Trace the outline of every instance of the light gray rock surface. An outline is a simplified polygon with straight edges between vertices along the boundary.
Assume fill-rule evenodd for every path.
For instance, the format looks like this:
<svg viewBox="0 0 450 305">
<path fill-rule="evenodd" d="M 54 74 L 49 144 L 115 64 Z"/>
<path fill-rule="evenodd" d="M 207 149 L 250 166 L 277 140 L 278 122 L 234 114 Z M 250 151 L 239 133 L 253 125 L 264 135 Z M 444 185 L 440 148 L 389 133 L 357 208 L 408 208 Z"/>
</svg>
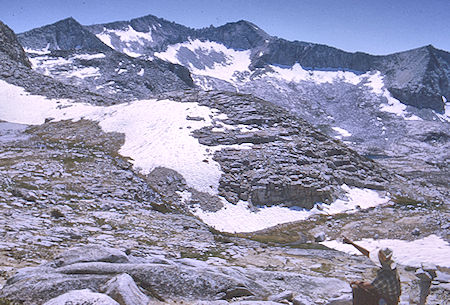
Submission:
<svg viewBox="0 0 450 305">
<path fill-rule="evenodd" d="M 50 300 L 44 303 L 44 305 L 65 305 L 69 304 L 76 305 L 120 305 L 116 301 L 104 294 L 97 293 L 93 292 L 88 289 L 84 289 L 80 290 L 73 290 Z"/>
<path fill-rule="evenodd" d="M 149 297 L 161 301 L 167 300 L 182 299 L 192 302 L 196 300 L 231 300 L 249 296 L 251 301 L 260 301 L 266 298 L 281 287 L 306 291 L 308 295 L 316 294 L 322 298 L 346 292 L 348 284 L 336 278 L 324 278 L 288 272 L 264 271 L 259 269 L 228 266 L 217 266 L 213 264 L 196 260 L 176 259 L 161 261 L 157 263 L 148 263 L 155 260 L 150 256 L 138 263 L 109 262 L 95 261 L 99 256 L 94 254 L 98 246 L 84 247 L 93 261 L 89 262 L 88 254 L 84 256 L 84 262 L 78 262 L 58 267 L 57 260 L 38 267 L 31 267 L 22 269 L 14 276 L 10 278 L 0 292 L 0 297 L 23 302 L 28 305 L 37 302 L 45 302 L 52 298 L 77 289 L 89 289 L 107 294 L 122 305 L 138 304 Z M 278 295 L 273 301 L 292 298 L 293 292 L 288 295 Z M 71 257 L 80 253 L 80 248 L 75 248 L 72 253 L 66 252 L 65 257 Z M 115 249 L 103 249 L 104 252 L 115 253 Z M 128 260 L 133 261 L 134 257 Z"/>
<path fill-rule="evenodd" d="M 125 273 L 115 277 L 108 281 L 105 285 L 99 289 L 115 300 L 121 305 L 135 305 L 148 304 L 150 300 L 149 297 L 142 293 L 139 288 L 136 284 L 131 276 Z"/>
</svg>

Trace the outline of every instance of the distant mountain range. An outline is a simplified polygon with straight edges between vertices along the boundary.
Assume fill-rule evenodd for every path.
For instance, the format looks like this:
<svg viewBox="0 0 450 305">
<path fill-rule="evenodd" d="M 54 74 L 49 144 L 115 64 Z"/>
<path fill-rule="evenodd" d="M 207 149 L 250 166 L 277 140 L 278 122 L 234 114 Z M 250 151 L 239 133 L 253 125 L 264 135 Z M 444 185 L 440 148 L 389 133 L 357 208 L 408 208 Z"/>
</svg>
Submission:
<svg viewBox="0 0 450 305">
<path fill-rule="evenodd" d="M 150 15 L 128 21 L 123 21 L 87 26 L 83 26 L 71 17 L 54 24 L 35 29 L 18 35 L 20 41 L 25 48 L 36 50 L 81 50 L 101 52 L 107 52 L 112 49 L 135 57 L 142 56 L 147 57 L 166 50 L 168 46 L 193 40 L 218 42 L 231 50 L 250 50 L 250 71 L 266 68 L 271 65 L 292 66 L 296 63 L 309 70 L 341 70 L 362 73 L 379 70 L 384 77 L 385 84 L 392 96 L 405 104 L 420 108 L 429 108 L 443 114 L 444 108 L 443 96 L 448 100 L 450 96 L 449 78 L 450 74 L 450 53 L 437 49 L 430 45 L 416 49 L 384 56 L 375 56 L 360 52 L 350 53 L 329 46 L 299 41 L 289 41 L 271 36 L 255 25 L 247 21 L 228 23 L 222 26 L 199 29 L 193 29 Z"/>
</svg>

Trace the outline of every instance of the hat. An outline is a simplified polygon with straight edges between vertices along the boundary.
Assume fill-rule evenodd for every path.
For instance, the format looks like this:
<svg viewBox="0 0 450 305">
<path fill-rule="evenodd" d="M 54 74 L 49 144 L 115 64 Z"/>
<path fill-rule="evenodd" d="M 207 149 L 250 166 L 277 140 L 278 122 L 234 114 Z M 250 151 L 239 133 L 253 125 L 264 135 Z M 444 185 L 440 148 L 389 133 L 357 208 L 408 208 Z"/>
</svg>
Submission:
<svg viewBox="0 0 450 305">
<path fill-rule="evenodd" d="M 378 255 L 381 263 L 382 261 L 382 260 L 386 262 L 392 262 L 392 257 L 393 251 L 389 248 L 383 248 L 379 250 Z"/>
<path fill-rule="evenodd" d="M 395 264 L 392 259 L 393 253 L 393 251 L 389 248 L 378 248 L 373 251 L 370 251 L 369 257 L 374 264 L 382 268 L 382 264 L 391 266 L 391 268 L 395 268 Z"/>
</svg>

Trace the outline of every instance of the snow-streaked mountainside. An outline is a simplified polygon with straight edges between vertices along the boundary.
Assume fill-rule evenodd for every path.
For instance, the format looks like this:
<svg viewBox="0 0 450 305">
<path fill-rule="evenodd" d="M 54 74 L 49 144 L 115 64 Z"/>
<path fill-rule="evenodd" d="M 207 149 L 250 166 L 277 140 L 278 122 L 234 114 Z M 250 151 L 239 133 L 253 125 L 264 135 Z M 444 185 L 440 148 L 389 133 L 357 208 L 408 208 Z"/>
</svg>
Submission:
<svg viewBox="0 0 450 305">
<path fill-rule="evenodd" d="M 19 38 L 25 46 L 25 48 L 36 71 L 42 74 L 53 77 L 67 84 L 73 84 L 108 97 L 123 100 L 130 100 L 138 98 L 146 98 L 162 92 L 191 88 L 193 83 L 188 70 L 183 67 L 156 59 L 151 61 L 135 59 L 120 52 L 116 52 L 72 18 L 68 18 L 53 24 L 21 34 Z M 122 39 L 137 39 L 136 35 L 129 38 L 124 34 Z"/>
<path fill-rule="evenodd" d="M 227 24 L 216 28 L 212 27 L 199 30 L 195 30 L 171 23 L 153 16 L 148 16 L 127 21 L 86 27 L 105 42 L 115 41 L 115 45 L 110 43 L 116 49 L 136 55 L 147 55 L 164 50 L 171 45 L 197 39 L 216 42 L 235 50 L 251 50 L 252 70 L 256 68 L 263 68 L 271 65 L 292 66 L 297 63 L 306 68 L 313 70 L 324 70 L 328 69 L 364 72 L 376 70 L 387 76 L 386 81 L 386 86 L 393 95 L 404 103 L 420 108 L 430 108 L 442 113 L 443 109 L 441 96 L 449 96 L 449 76 L 448 63 L 450 58 L 448 53 L 429 46 L 413 50 L 386 56 L 374 56 L 362 53 L 349 53 L 323 45 L 296 41 L 291 42 L 271 36 L 250 22 L 242 21 Z M 418 65 L 410 65 L 411 62 L 421 63 Z"/>
<path fill-rule="evenodd" d="M 328 46 L 296 41 L 292 42 L 271 36 L 250 22 L 243 21 L 198 30 L 192 29 L 150 15 L 132 20 L 88 26 L 83 28 L 117 51 L 129 55 L 126 68 L 120 67 L 124 64 L 117 60 L 110 61 L 108 56 L 101 61 L 105 67 L 115 67 L 99 74 L 96 61 L 70 64 L 70 59 L 54 51 L 49 55 L 35 53 L 54 50 L 50 43 L 56 32 L 55 25 L 40 28 L 38 32 L 46 32 L 45 39 L 31 31 L 19 35 L 20 40 L 36 63 L 35 68 L 42 73 L 46 73 L 68 83 L 74 82 L 100 94 L 128 100 L 135 98 L 150 98 L 156 93 L 194 85 L 205 90 L 225 90 L 252 94 L 285 108 L 313 124 L 329 135 L 339 138 L 362 154 L 395 157 L 401 155 L 412 132 L 419 126 L 423 133 L 420 137 L 425 139 L 431 134 L 440 134 L 448 129 L 450 107 L 447 102 L 449 93 L 449 53 L 429 46 L 385 56 L 374 56 L 362 53 L 348 53 Z M 147 69 L 143 66 L 143 62 L 154 63 L 158 67 L 162 65 L 166 74 L 175 73 L 182 83 L 162 82 L 160 77 L 150 78 L 154 73 L 144 75 L 145 83 L 128 81 L 135 78 L 140 79 Z M 441 162 L 449 156 L 436 155 L 433 147 L 415 143 L 425 152 L 417 158 L 426 158 L 431 162 Z M 81 50 L 96 48 L 93 46 L 80 46 Z M 347 131 L 344 137 L 336 128 Z M 162 62 L 169 62 L 175 66 L 168 67 Z M 37 50 L 36 41 L 42 41 Z M 181 70 L 182 65 L 191 73 Z"/>
<path fill-rule="evenodd" d="M 251 54 L 251 70 L 262 69 L 272 65 L 278 65 L 291 67 L 297 63 L 306 69 L 317 70 L 333 69 L 363 73 L 370 71 L 379 71 L 385 77 L 386 87 L 395 98 L 399 99 L 402 103 L 420 108 L 428 108 L 443 113 L 444 107 L 441 96 L 449 97 L 449 74 L 448 63 L 450 59 L 449 53 L 429 46 L 385 56 L 374 56 L 362 53 L 348 53 L 328 46 L 296 41 L 292 42 L 270 36 L 251 22 L 241 21 L 227 24 L 218 28 L 213 27 L 197 30 L 192 29 L 150 15 L 130 20 L 89 26 L 82 28 L 73 25 L 74 19 L 67 19 L 53 25 L 40 28 L 19 35 L 19 39 L 25 47 L 33 49 L 44 49 L 48 46 L 52 49 L 82 49 L 97 48 L 100 40 L 104 43 L 102 48 L 109 47 L 134 57 L 141 56 L 152 56 L 153 52 L 165 51 L 169 46 L 197 39 L 204 41 L 216 42 L 234 50 L 249 50 Z M 63 38 L 60 28 L 65 30 L 69 25 L 71 29 L 78 29 L 77 33 L 84 42 L 74 46 L 71 38 Z M 94 42 L 92 36 L 85 40 L 87 30 L 94 34 L 99 40 Z"/>
</svg>

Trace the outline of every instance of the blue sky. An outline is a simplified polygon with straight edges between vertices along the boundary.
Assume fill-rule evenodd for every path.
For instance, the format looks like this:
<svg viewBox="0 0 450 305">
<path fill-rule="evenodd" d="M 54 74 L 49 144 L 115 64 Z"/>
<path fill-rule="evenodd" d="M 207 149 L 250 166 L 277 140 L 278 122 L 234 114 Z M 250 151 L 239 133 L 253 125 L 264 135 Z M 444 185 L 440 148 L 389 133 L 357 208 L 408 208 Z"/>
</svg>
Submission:
<svg viewBox="0 0 450 305">
<path fill-rule="evenodd" d="M 392 53 L 431 44 L 438 48 L 450 51 L 450 0 L 259 0 L 186 0 L 182 1 L 166 0 L 152 1 L 122 0 L 0 0 L 0 19 L 18 33 L 72 16 L 84 25 L 130 19 L 150 14 L 194 28 L 200 28 L 212 25 L 216 26 L 243 19 L 253 22 L 269 34 L 291 40 L 296 40 L 327 44 L 350 52 L 361 51 L 379 55 Z"/>
</svg>

